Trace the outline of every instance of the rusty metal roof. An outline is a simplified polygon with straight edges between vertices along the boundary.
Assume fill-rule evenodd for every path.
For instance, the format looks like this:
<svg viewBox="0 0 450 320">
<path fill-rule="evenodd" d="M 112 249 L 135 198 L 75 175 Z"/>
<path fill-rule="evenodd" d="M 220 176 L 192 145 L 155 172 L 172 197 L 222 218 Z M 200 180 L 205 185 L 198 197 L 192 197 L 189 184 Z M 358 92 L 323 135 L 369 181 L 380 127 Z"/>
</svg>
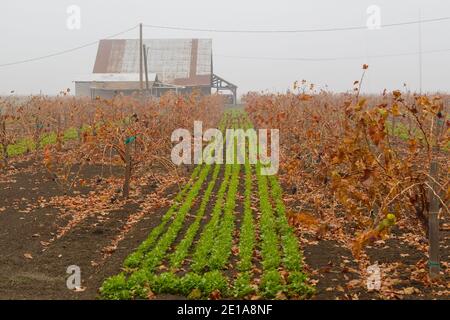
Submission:
<svg viewBox="0 0 450 320">
<path fill-rule="evenodd" d="M 147 39 L 143 41 L 148 49 L 148 73 L 157 73 L 159 81 L 170 84 L 184 86 L 211 86 L 212 76 L 212 39 Z M 130 40 L 100 40 L 96 61 L 94 68 L 94 74 L 114 73 L 139 74 L 139 40 L 134 39 Z"/>
</svg>

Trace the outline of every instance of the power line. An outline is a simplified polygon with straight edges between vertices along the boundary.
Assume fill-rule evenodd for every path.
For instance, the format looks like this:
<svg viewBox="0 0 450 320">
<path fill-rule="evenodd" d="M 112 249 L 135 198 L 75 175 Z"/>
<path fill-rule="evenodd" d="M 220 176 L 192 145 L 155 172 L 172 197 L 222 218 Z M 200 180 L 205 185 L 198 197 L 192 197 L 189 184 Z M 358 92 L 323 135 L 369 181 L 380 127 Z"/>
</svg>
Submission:
<svg viewBox="0 0 450 320">
<path fill-rule="evenodd" d="M 100 40 L 97 40 L 92 42 L 69 49 L 46 55 L 38 57 L 21 60 L 9 63 L 1 64 L 0 63 L 0 67 L 4 67 L 16 65 L 42 60 L 53 57 L 62 55 L 82 49 L 91 46 L 98 44 Z M 137 28 L 137 26 L 128 29 L 107 37 L 103 39 L 110 39 L 126 33 L 133 30 Z"/>
<path fill-rule="evenodd" d="M 234 59 L 253 60 L 281 61 L 294 61 L 317 62 L 329 61 L 352 60 L 361 60 L 372 59 L 394 57 L 415 56 L 421 53 L 419 52 L 411 52 L 407 53 L 389 54 L 384 54 L 368 56 L 358 56 L 336 57 L 315 58 L 303 57 L 274 57 L 252 56 L 240 56 L 228 55 L 214 54 L 214 56 L 218 57 Z M 422 54 L 428 54 L 439 53 L 450 52 L 450 49 L 439 49 L 441 50 L 436 50 L 422 51 Z"/>
<path fill-rule="evenodd" d="M 260 34 L 298 33 L 307 33 L 328 32 L 341 31 L 364 30 L 368 28 L 367 26 L 358 26 L 336 27 L 330 28 L 308 29 L 275 30 L 254 30 L 220 29 L 197 28 L 176 26 L 166 26 L 160 25 L 144 24 L 143 26 L 147 28 L 158 29 L 185 31 L 205 32 L 216 33 L 237 33 Z M 422 23 L 442 22 L 450 20 L 450 17 L 442 17 L 433 19 L 417 20 L 397 23 L 393 23 L 382 25 L 381 28 L 388 28 L 402 26 L 412 25 Z"/>
<path fill-rule="evenodd" d="M 151 25 L 143 25 L 144 27 L 151 28 L 176 30 L 187 31 L 214 32 L 227 33 L 258 33 L 262 34 L 267 33 L 296 33 L 319 32 L 358 30 L 367 29 L 367 26 L 343 27 L 334 28 L 316 29 L 281 30 L 238 30 L 216 29 L 187 28 L 183 27 Z M 216 55 L 227 58 L 249 59 L 262 60 L 274 60 L 297 61 L 325 61 L 346 60 L 363 59 L 367 57 L 348 57 L 326 58 L 283 58 L 261 57 L 251 57 Z M 21 60 L 9 63 L 0 64 L 0 68 L 10 66 L 42 60 L 49 58 L 66 54 L 94 45 L 98 44 L 100 40 L 98 40 L 79 46 L 73 48 L 42 56 L 28 59 Z M 440 22 L 450 20 L 450 17 L 443 17 L 431 19 L 421 20 L 405 22 L 386 24 L 381 27 L 389 27 L 402 26 L 423 23 Z M 104 38 L 105 39 L 110 39 L 136 29 L 138 25 L 128 29 Z M 397 54 L 373 56 L 371 58 L 403 56 L 420 54 L 418 53 L 407 53 L 405 54 Z M 438 50 L 432 52 L 445 52 L 450 50 Z M 425 53 L 433 53 L 431 52 L 422 52 Z"/>
</svg>

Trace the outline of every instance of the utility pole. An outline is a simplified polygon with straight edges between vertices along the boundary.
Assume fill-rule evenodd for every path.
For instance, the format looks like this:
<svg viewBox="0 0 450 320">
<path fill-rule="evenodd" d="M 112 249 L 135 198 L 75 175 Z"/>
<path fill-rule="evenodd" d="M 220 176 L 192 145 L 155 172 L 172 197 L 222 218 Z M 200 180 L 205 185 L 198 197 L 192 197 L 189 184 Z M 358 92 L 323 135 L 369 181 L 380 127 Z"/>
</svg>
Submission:
<svg viewBox="0 0 450 320">
<path fill-rule="evenodd" d="M 143 25 L 141 22 L 139 26 L 140 32 L 140 51 L 139 64 L 139 68 L 140 78 L 139 76 L 140 82 L 140 90 L 142 91 L 144 87 L 143 86 Z"/>
<path fill-rule="evenodd" d="M 144 57 L 144 63 L 145 77 L 146 89 L 146 93 L 148 93 L 149 89 L 149 85 L 148 68 L 148 49 L 144 43 L 143 47 Z"/>
<path fill-rule="evenodd" d="M 420 93 L 422 96 L 423 84 L 423 58 L 422 39 L 422 12 L 420 8 L 419 11 L 419 87 Z"/>
</svg>

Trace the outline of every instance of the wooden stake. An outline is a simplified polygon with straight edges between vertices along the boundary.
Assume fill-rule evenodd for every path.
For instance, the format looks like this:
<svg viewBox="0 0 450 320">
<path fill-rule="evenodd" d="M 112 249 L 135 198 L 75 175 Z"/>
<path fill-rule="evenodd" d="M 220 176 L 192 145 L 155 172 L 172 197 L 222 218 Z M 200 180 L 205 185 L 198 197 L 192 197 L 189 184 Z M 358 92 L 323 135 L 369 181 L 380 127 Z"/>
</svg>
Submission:
<svg viewBox="0 0 450 320">
<path fill-rule="evenodd" d="M 5 170 L 8 166 L 8 154 L 7 150 L 6 131 L 6 121 L 4 120 L 2 120 L 1 125 L 1 135 L 2 139 L 1 140 L 3 155 L 3 159 Z"/>
<path fill-rule="evenodd" d="M 439 241 L 439 212 L 440 202 L 438 197 L 439 191 L 439 187 L 437 181 L 439 173 L 439 165 L 436 158 L 439 152 L 439 137 L 443 123 L 444 122 L 439 116 L 436 120 L 436 139 L 433 147 L 433 151 L 430 169 L 430 182 L 429 184 L 433 190 L 429 190 L 429 231 L 429 274 L 431 279 L 437 279 L 440 275 Z"/>
<path fill-rule="evenodd" d="M 81 145 L 82 141 L 82 127 L 81 125 L 77 127 L 77 133 L 78 141 Z"/>
<path fill-rule="evenodd" d="M 126 200 L 127 199 L 129 198 L 129 194 L 131 177 L 132 166 L 131 151 L 131 143 L 126 143 L 125 146 L 125 160 L 126 164 L 125 171 L 125 176 L 123 188 L 123 196 Z"/>
</svg>

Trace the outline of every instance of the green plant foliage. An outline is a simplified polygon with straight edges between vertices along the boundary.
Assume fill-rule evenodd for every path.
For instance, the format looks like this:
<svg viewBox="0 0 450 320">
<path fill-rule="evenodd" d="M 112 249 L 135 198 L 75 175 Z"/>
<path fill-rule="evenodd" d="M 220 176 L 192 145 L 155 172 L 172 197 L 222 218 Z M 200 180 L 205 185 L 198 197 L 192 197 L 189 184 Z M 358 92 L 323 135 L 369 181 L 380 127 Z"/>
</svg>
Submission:
<svg viewBox="0 0 450 320">
<path fill-rule="evenodd" d="M 199 178 L 194 184 L 190 192 L 187 196 L 185 202 L 181 206 L 176 216 L 172 223 L 167 230 L 161 237 L 158 242 L 152 250 L 146 254 L 142 263 L 143 267 L 149 270 L 153 270 L 163 258 L 166 252 L 170 246 L 176 238 L 183 225 L 186 216 L 193 204 L 194 200 L 197 196 L 200 190 L 203 183 L 208 175 L 211 166 L 207 164 L 200 174 Z"/>
<path fill-rule="evenodd" d="M 255 289 L 254 286 L 252 286 L 251 282 L 252 278 L 250 272 L 245 272 L 240 274 L 239 275 L 234 282 L 233 295 L 236 298 L 241 298 L 241 299 L 247 296 L 255 293 Z"/>
<path fill-rule="evenodd" d="M 196 272 L 201 272 L 204 267 L 208 265 L 208 256 L 213 245 L 216 230 L 219 223 L 221 212 L 222 212 L 223 200 L 228 184 L 229 178 L 231 174 L 231 166 L 225 164 L 225 176 L 224 181 L 221 186 L 218 192 L 216 203 L 211 214 L 211 218 L 207 225 L 204 228 L 196 247 L 195 251 L 193 255 L 193 261 L 191 265 L 192 270 Z"/>
<path fill-rule="evenodd" d="M 308 284 L 307 276 L 302 271 L 302 256 L 296 236 L 288 222 L 282 197 L 282 188 L 275 176 L 268 177 L 261 175 L 261 164 L 251 165 L 247 154 L 244 169 L 245 178 L 241 181 L 241 164 L 197 165 L 190 180 L 177 196 L 173 205 L 162 218 L 160 224 L 151 231 L 147 239 L 124 261 L 124 272 L 116 276 L 107 279 L 100 290 L 103 299 L 145 299 L 154 294 L 165 294 L 182 295 L 189 299 L 228 298 L 248 299 L 255 295 L 270 299 L 279 297 L 306 298 L 311 296 L 314 291 Z M 227 113 L 224 117 L 231 128 L 252 128 L 248 118 L 235 110 Z M 240 229 L 236 228 L 236 206 L 240 182 L 244 184 L 242 219 Z M 191 214 L 195 202 L 198 206 L 191 224 L 187 226 L 184 234 L 180 234 L 186 222 L 186 217 Z M 238 259 L 229 261 L 234 248 L 233 244 L 239 247 Z M 254 199 L 259 201 L 259 214 L 257 219 L 255 208 L 251 206 Z M 262 265 L 262 274 L 254 270 Z M 238 270 L 238 275 L 226 269 Z M 223 169 L 223 180 L 218 178 Z M 206 187 L 200 197 L 200 192 L 206 183 Z M 255 250 L 259 250 L 260 255 L 256 257 Z M 205 223 L 206 215 L 209 215 L 209 221 Z M 219 181 L 218 191 L 214 192 Z M 213 206 L 209 213 L 208 206 Z M 176 244 L 178 238 L 182 239 Z"/>
<path fill-rule="evenodd" d="M 179 244 L 175 252 L 171 255 L 170 259 L 171 267 L 176 269 L 180 267 L 184 260 L 200 227 L 203 218 L 205 214 L 206 207 L 209 201 L 218 177 L 221 167 L 218 163 L 215 167 L 211 181 L 209 183 L 202 200 L 200 207 L 197 212 L 194 222 L 190 226 L 186 233 L 184 238 Z"/>
<path fill-rule="evenodd" d="M 200 172 L 201 166 L 197 166 L 194 170 L 192 174 L 190 182 L 185 186 L 175 199 L 175 202 L 172 206 L 162 218 L 160 225 L 153 229 L 149 236 L 138 248 L 135 252 L 128 256 L 124 263 L 124 267 L 129 269 L 133 269 L 139 267 L 145 254 L 149 251 L 155 242 L 164 230 L 166 225 L 175 214 L 182 201 L 184 197 L 187 192 L 193 193 L 194 191 L 190 190 L 194 182 L 197 178 Z"/>
<path fill-rule="evenodd" d="M 251 167 L 247 160 L 245 167 L 245 187 L 244 212 L 240 235 L 240 244 L 239 248 L 240 256 L 240 261 L 238 267 L 241 271 L 249 271 L 252 267 L 252 259 L 255 242 L 255 232 L 253 215 L 251 207 L 252 177 L 251 179 L 252 171 Z"/>
<path fill-rule="evenodd" d="M 238 190 L 239 180 L 240 165 L 237 164 L 233 166 L 232 176 L 224 209 L 224 213 L 218 230 L 217 231 L 216 237 L 209 261 L 209 265 L 212 270 L 218 270 L 223 268 L 229 259 L 231 252 L 233 236 L 235 213 L 234 211 L 236 203 L 236 195 Z"/>
<path fill-rule="evenodd" d="M 280 273 L 276 270 L 270 270 L 265 272 L 264 272 L 263 276 L 261 280 L 260 291 L 261 295 L 266 298 L 272 298 L 276 297 L 277 293 L 281 292 L 284 290 L 284 286 L 282 284 L 282 279 Z"/>
<path fill-rule="evenodd" d="M 105 280 L 100 290 L 101 295 L 103 299 L 112 300 L 128 300 L 132 298 L 132 295 L 127 285 L 127 281 L 125 276 L 122 272 L 121 274 L 111 277 Z"/>
<path fill-rule="evenodd" d="M 269 196 L 266 176 L 260 175 L 260 164 L 257 165 L 258 181 L 258 186 L 260 198 L 260 205 L 261 215 L 260 222 L 261 246 L 262 264 L 264 270 L 270 270 L 277 269 L 280 264 L 280 256 L 278 248 L 278 236 L 276 230 L 276 225 L 271 204 L 269 200 Z"/>
</svg>

